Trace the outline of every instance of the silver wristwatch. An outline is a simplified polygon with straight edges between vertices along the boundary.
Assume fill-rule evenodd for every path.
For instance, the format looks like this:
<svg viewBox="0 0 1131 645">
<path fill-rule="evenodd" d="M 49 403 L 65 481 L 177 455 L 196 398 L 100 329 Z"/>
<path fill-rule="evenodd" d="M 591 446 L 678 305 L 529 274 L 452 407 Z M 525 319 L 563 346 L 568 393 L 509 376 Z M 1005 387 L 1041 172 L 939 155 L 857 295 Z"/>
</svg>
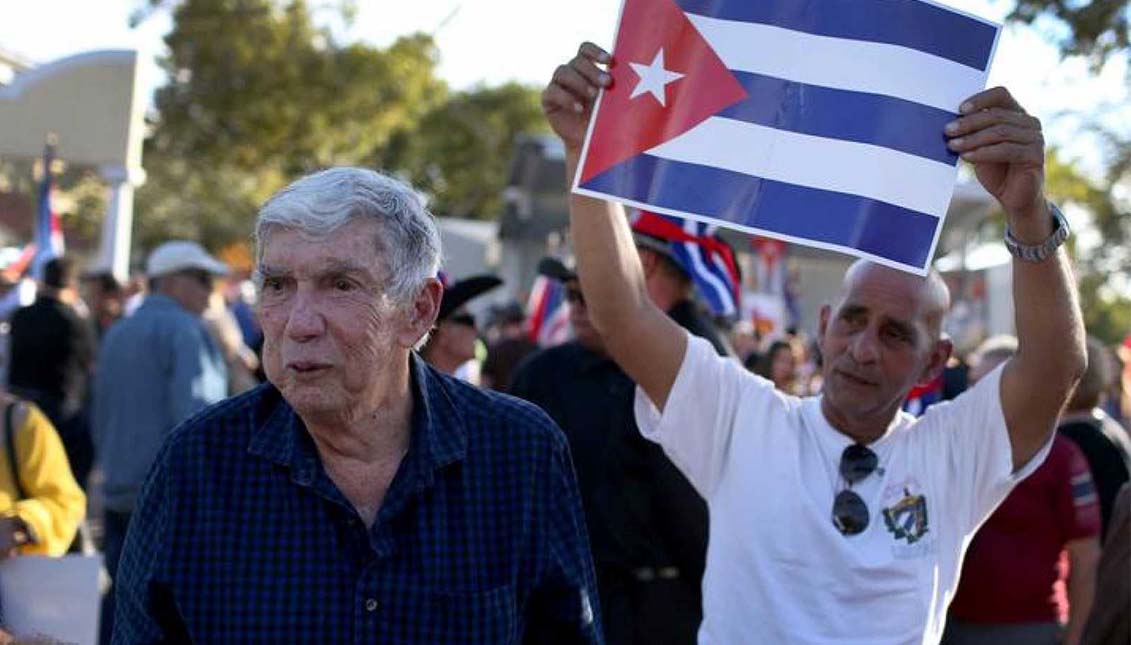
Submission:
<svg viewBox="0 0 1131 645">
<path fill-rule="evenodd" d="M 1005 246 L 1012 255 L 1024 261 L 1035 263 L 1041 262 L 1053 255 L 1069 236 L 1070 230 L 1066 219 L 1058 207 L 1051 202 L 1047 202 L 1053 221 L 1054 229 L 1051 235 L 1043 242 L 1037 245 L 1025 245 L 1016 240 L 1007 226 L 1004 237 Z"/>
</svg>

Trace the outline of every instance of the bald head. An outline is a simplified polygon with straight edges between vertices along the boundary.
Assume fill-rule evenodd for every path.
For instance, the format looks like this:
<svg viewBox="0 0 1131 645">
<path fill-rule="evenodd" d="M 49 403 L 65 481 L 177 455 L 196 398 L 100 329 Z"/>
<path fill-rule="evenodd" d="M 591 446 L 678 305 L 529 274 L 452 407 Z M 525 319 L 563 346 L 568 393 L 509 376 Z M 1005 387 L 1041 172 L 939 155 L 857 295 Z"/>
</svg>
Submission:
<svg viewBox="0 0 1131 645">
<path fill-rule="evenodd" d="M 932 268 L 926 277 L 918 276 L 862 259 L 853 263 L 846 272 L 840 296 L 842 300 L 856 289 L 863 287 L 885 288 L 908 294 L 909 317 L 923 315 L 933 339 L 941 337 L 942 321 L 950 306 L 950 295 L 948 287 L 940 274 Z"/>
<path fill-rule="evenodd" d="M 940 375 L 952 350 L 951 342 L 941 337 L 942 319 L 949 305 L 949 292 L 937 272 L 921 277 L 861 260 L 852 265 L 845 275 L 843 290 L 837 303 L 822 308 L 818 339 L 824 359 L 822 371 L 825 382 L 821 405 L 826 418 L 842 432 L 859 441 L 873 440 L 883 434 L 913 387 L 929 383 Z"/>
</svg>

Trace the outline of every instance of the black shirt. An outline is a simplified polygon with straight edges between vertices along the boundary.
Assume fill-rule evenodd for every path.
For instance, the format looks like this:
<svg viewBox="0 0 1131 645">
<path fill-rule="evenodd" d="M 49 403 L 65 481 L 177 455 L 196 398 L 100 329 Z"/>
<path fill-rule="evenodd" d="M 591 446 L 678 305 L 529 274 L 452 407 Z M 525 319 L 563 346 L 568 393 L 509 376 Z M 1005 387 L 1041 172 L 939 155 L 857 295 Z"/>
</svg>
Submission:
<svg viewBox="0 0 1131 645">
<path fill-rule="evenodd" d="M 64 407 L 77 409 L 85 395 L 94 356 L 95 341 L 90 325 L 82 321 L 71 307 L 52 297 L 40 295 L 32 305 L 17 310 L 11 321 L 10 337 L 11 357 L 8 378 L 11 389 L 39 398 L 43 397 L 56 401 Z"/>
<path fill-rule="evenodd" d="M 635 384 L 611 359 L 572 342 L 535 353 L 517 368 L 508 392 L 537 404 L 548 412 L 567 435 L 574 460 L 594 558 L 598 568 L 612 568 L 627 571 L 644 567 L 678 567 L 681 578 L 698 582 L 704 571 L 707 539 L 707 506 L 658 445 L 643 438 L 636 426 L 633 409 Z M 667 312 L 670 317 L 687 330 L 710 341 L 721 355 L 729 353 L 714 326 L 700 315 L 691 301 L 683 301 Z"/>
</svg>

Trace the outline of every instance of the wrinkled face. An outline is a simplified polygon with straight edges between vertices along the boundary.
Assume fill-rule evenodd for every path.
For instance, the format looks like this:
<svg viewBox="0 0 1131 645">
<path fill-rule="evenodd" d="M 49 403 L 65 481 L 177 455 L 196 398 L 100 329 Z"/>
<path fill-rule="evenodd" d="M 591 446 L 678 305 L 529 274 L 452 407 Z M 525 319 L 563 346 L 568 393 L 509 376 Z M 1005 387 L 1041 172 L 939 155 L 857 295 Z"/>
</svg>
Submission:
<svg viewBox="0 0 1131 645">
<path fill-rule="evenodd" d="M 933 377 L 934 369 L 941 369 L 949 353 L 938 339 L 938 332 L 928 322 L 932 311 L 921 279 L 889 269 L 870 267 L 862 271 L 850 284 L 842 300 L 835 308 L 825 307 L 821 312 L 819 343 L 824 359 L 822 372 L 825 398 L 830 406 L 842 416 L 861 419 L 895 413 L 912 387 Z"/>
<path fill-rule="evenodd" d="M 346 415 L 377 400 L 390 375 L 407 364 L 408 347 L 404 343 L 404 313 L 385 296 L 385 269 L 376 247 L 377 225 L 372 221 L 353 220 L 326 237 L 313 238 L 293 229 L 278 228 L 267 237 L 259 269 L 263 282 L 260 299 L 260 314 L 264 334 L 263 363 L 266 375 L 302 417 Z"/>
</svg>

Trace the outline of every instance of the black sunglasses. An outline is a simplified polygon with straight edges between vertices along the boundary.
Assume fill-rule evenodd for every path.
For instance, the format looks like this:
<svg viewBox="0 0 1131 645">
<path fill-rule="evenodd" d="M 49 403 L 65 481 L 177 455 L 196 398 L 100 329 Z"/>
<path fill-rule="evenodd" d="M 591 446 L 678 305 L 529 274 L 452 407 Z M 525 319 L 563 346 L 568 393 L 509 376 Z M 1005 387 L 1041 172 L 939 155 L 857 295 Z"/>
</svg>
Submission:
<svg viewBox="0 0 1131 645">
<path fill-rule="evenodd" d="M 844 535 L 857 535 L 866 529 L 870 519 L 867 505 L 857 493 L 851 490 L 852 485 L 864 479 L 877 469 L 878 459 L 875 453 L 862 444 L 854 444 L 847 447 L 842 454 L 839 469 L 840 474 L 847 483 L 848 488 L 839 492 L 835 498 L 832 513 L 833 524 Z"/>
<path fill-rule="evenodd" d="M 450 316 L 448 320 L 454 323 L 467 326 L 474 327 L 477 325 L 474 316 L 469 313 L 461 313 Z"/>
<path fill-rule="evenodd" d="M 213 274 L 200 270 L 189 270 L 182 272 L 184 275 L 201 285 L 210 289 L 213 284 Z"/>
<path fill-rule="evenodd" d="M 567 288 L 565 292 L 565 299 L 572 304 L 576 304 L 585 305 L 585 300 L 582 291 L 579 289 L 571 288 Z"/>
</svg>

